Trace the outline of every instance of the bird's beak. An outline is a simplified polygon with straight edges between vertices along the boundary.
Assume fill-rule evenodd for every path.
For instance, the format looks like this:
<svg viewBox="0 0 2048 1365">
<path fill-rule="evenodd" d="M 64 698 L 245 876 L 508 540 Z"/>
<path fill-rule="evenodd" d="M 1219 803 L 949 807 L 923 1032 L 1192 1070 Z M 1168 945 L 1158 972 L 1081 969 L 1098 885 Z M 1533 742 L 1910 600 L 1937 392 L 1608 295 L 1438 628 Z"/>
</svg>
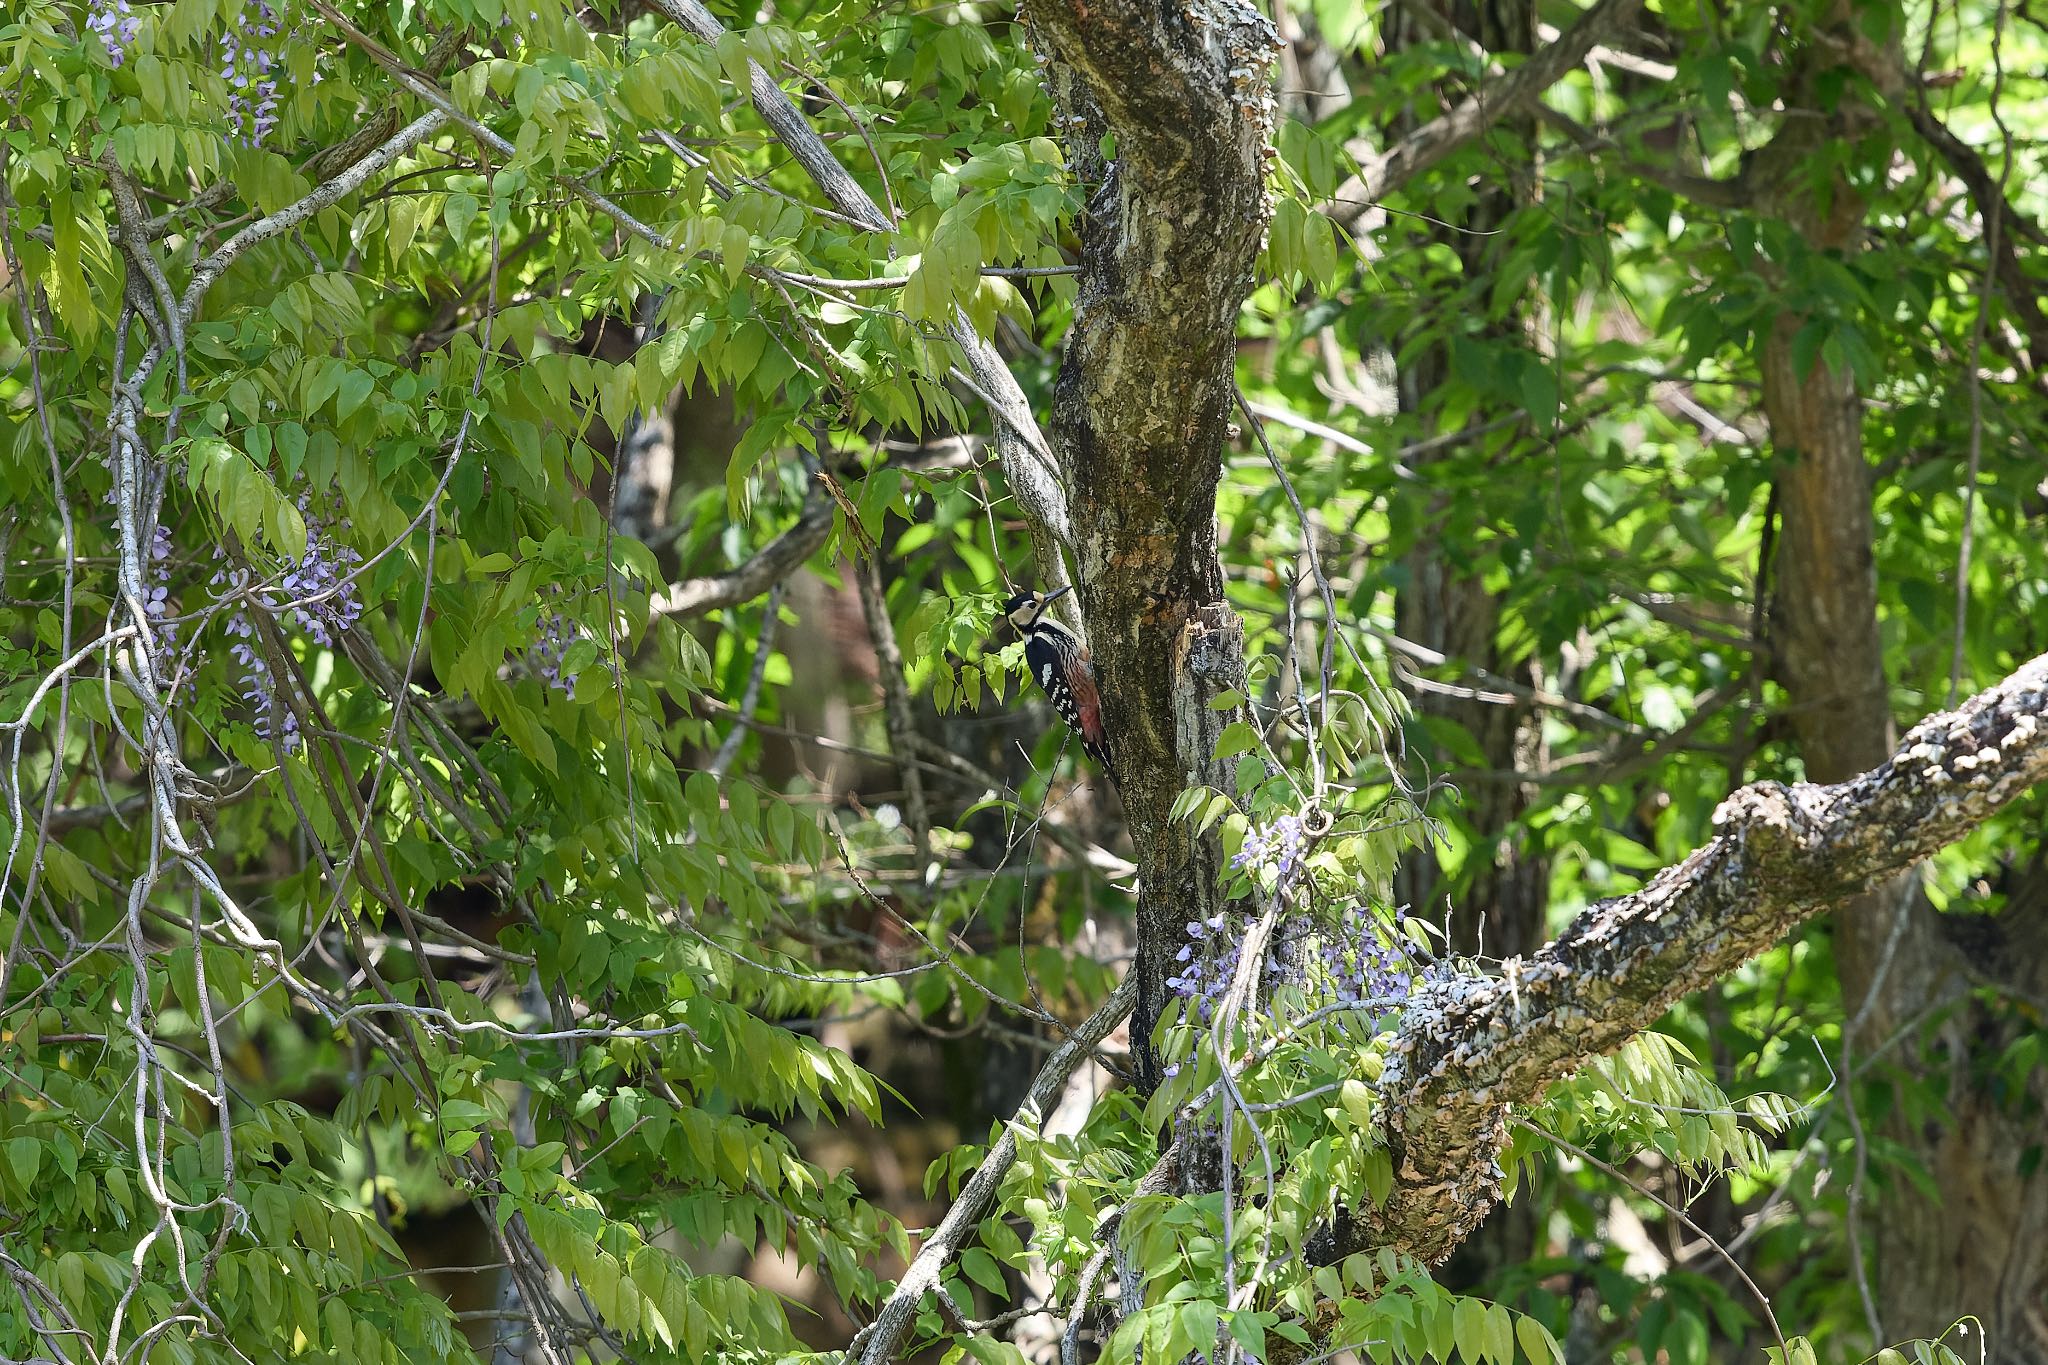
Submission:
<svg viewBox="0 0 2048 1365">
<path fill-rule="evenodd" d="M 1041 605 L 1047 605 L 1073 590 L 1073 585 L 1069 584 L 1043 596 Z"/>
</svg>

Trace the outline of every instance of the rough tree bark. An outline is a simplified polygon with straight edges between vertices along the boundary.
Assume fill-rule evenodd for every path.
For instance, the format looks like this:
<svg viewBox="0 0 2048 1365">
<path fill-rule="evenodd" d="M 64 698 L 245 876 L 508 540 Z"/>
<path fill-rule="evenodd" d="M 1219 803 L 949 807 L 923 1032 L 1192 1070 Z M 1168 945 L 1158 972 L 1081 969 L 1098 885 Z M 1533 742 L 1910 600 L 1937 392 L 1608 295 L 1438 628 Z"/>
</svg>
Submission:
<svg viewBox="0 0 2048 1365">
<path fill-rule="evenodd" d="M 1171 943 L 1220 899 L 1218 846 L 1167 819 L 1172 801 L 1190 781 L 1231 785 L 1210 755 L 1230 715 L 1208 709 L 1209 698 L 1242 684 L 1242 628 L 1224 601 L 1214 504 L 1234 388 L 1234 338 L 1268 213 L 1263 168 L 1271 130 L 1270 68 L 1277 46 L 1269 19 L 1237 0 L 1189 0 L 1177 6 L 1059 0 L 1030 9 L 1036 40 L 1053 62 L 1053 88 L 1069 122 L 1085 131 L 1071 140 L 1089 196 L 1082 231 L 1082 281 L 1055 395 L 1051 430 L 1073 517 L 1080 597 L 1096 661 L 1121 794 L 1140 872 L 1138 998 L 1132 1036 L 1144 1084 L 1156 1084 L 1160 1068 L 1150 1035 L 1164 1005 Z M 1098 130 L 1116 136 L 1114 163 L 1097 158 Z"/>
<path fill-rule="evenodd" d="M 1387 1246 L 1436 1262 L 1457 1246 L 1499 1198 L 1499 1155 L 1510 1106 L 1532 1100 L 1550 1083 L 1652 1026 L 1670 1005 L 1763 951 L 1795 925 L 1888 879 L 1973 828 L 2048 776 L 2048 654 L 1953 712 L 1930 716 L 1906 736 L 1898 751 L 1868 773 L 1835 785 L 1759 783 L 1735 793 L 1716 813 L 1717 837 L 1634 894 L 1592 907 L 1538 954 L 1506 963 L 1500 976 L 1439 975 L 1422 981 L 1404 1016 L 1380 1084 L 1397 1178 L 1386 1204 L 1348 1209 L 1315 1248 L 1325 1258 Z"/>
<path fill-rule="evenodd" d="M 1947 1112 L 1939 1121 L 1915 1122 L 1899 1103 L 1862 1120 L 1929 1177 L 1939 1194 L 1931 1198 L 1897 1166 L 1872 1166 L 1867 1190 L 1860 1174 L 1850 1191 L 1852 1232 L 1870 1245 L 1856 1248 L 1866 1317 L 1879 1340 L 1938 1337 L 1966 1313 L 1979 1317 L 1995 1365 L 2044 1365 L 2048 1360 L 2048 1171 L 2027 1168 L 2048 1104 L 2048 1074 L 2036 1067 L 2018 1096 L 2003 1095 L 1972 1058 L 1995 1057 L 2032 1026 L 2011 1003 L 2048 951 L 2048 922 L 2010 907 L 1987 926 L 1976 915 L 1946 916 L 1933 910 L 1913 877 L 1903 877 L 1860 897 L 1835 921 L 1835 950 L 1851 1053 L 1869 1055 L 1901 1031 L 1935 1024 L 1932 1045 L 1896 1048 L 1889 1056 L 1911 1081 L 1937 1093 Z M 1794 343 L 1806 318 L 1790 312 L 1776 318 L 1761 354 L 1763 398 L 1778 456 L 1779 531 L 1771 648 L 1790 702 L 1789 719 L 1809 779 L 1826 783 L 1865 769 L 1888 752 L 1894 730 L 1878 615 L 1872 471 L 1863 449 L 1863 400 L 1849 371 L 1816 361 L 1801 373 Z M 1864 244 L 1864 205 L 1841 176 L 1816 184 L 1812 158 L 1850 128 L 1794 119 L 1758 160 L 1751 177 L 1767 205 L 1818 250 L 1849 255 Z M 1877 53 L 1844 22 L 1825 49 L 1808 49 L 1803 80 L 1814 86 L 1841 53 L 1866 69 L 1897 71 L 1896 54 Z M 1847 100 L 1836 123 L 1869 125 L 1873 111 Z"/>
</svg>

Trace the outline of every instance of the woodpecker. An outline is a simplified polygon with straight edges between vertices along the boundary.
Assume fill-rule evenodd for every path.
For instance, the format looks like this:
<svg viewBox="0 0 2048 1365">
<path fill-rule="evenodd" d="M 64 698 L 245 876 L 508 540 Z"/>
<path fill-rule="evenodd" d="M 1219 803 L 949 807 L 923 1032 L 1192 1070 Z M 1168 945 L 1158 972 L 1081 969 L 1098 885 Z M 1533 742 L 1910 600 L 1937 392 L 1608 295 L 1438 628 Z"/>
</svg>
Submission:
<svg viewBox="0 0 2048 1365">
<path fill-rule="evenodd" d="M 1078 733 L 1083 748 L 1114 781 L 1115 775 L 1108 754 L 1094 667 L 1088 650 L 1071 630 L 1048 613 L 1050 604 L 1071 589 L 1069 585 L 1049 594 L 1034 591 L 1022 592 L 1011 597 L 1006 604 L 1006 618 L 1024 636 L 1026 659 L 1030 672 L 1066 723 Z"/>
</svg>

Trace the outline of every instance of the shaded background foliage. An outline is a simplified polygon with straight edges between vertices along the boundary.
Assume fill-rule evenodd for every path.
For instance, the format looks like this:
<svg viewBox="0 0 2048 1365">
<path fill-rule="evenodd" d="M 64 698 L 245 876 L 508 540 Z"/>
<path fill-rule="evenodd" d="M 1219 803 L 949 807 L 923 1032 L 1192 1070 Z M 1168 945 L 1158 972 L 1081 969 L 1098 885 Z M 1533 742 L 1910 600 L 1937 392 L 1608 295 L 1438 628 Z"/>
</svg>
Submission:
<svg viewBox="0 0 2048 1365">
<path fill-rule="evenodd" d="M 8 86 L 0 704 L 9 836 L 0 969 L 0 1354 L 65 1359 L 778 1358 L 847 1344 L 1068 1030 L 1104 1000 L 1138 948 L 1120 800 L 1029 695 L 998 603 L 1044 564 L 992 445 L 986 393 L 947 330 L 959 308 L 1043 410 L 1072 313 L 1082 214 L 1116 150 L 1054 111 L 1020 16 L 996 6 L 776 5 L 706 42 L 691 6 L 26 3 L 0 23 Z M 1186 1029 L 1162 1044 L 1186 1066 L 1147 1108 L 1120 1036 L 1020 1143 L 1002 1198 L 917 1320 L 919 1350 L 1044 1359 L 1086 1302 L 1109 1209 L 1154 1311 L 1123 1318 L 1157 1357 L 1234 1340 L 1413 1357 L 1732 1361 L 1779 1344 L 1757 1295 L 1823 1359 L 1854 1359 L 1974 1315 L 1994 1361 L 2048 1360 L 2041 798 L 2027 798 L 1896 889 L 1797 934 L 1526 1115 L 1504 1160 L 1513 1196 L 1435 1277 L 1395 1257 L 1310 1267 L 1300 1226 L 1340 1191 L 1385 1193 L 1369 1083 L 1410 976 L 1492 968 L 1706 841 L 1718 802 L 1751 779 L 1844 778 L 1890 753 L 1891 731 L 2047 649 L 2038 20 L 2021 5 L 1656 5 L 1611 28 L 1582 68 L 1387 195 L 1359 191 L 1356 168 L 1581 21 L 1569 6 L 1327 3 L 1280 11 L 1272 220 L 1236 338 L 1244 410 L 1218 498 L 1226 593 L 1244 620 L 1252 724 L 1225 731 L 1242 794 L 1181 807 L 1222 832 L 1239 888 L 1303 878 L 1302 962 L 1268 1004 L 1298 1022 L 1374 960 L 1370 1007 L 1291 1028 L 1251 1089 L 1283 1168 L 1261 1216 L 1144 1190 L 1163 1116 L 1216 1074 Z M 747 102 L 759 79 L 785 87 L 889 226 L 847 214 Z M 1312 869 L 1259 855 L 1319 753 L 1345 791 Z M 1252 1299 L 1222 1292 L 1236 1256 L 1264 1275 Z M 1190 960 L 1242 928 L 1191 928 Z"/>
</svg>

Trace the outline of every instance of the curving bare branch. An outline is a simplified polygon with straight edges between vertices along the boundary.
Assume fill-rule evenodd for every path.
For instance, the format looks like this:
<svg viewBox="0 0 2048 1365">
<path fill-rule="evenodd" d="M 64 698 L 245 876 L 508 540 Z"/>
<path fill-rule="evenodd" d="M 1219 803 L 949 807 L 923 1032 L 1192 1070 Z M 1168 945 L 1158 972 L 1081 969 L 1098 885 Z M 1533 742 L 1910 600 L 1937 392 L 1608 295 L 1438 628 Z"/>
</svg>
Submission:
<svg viewBox="0 0 2048 1365">
<path fill-rule="evenodd" d="M 1332 216 L 1349 230 L 1383 198 L 1415 176 L 1435 166 L 1509 116 L 1527 109 L 1548 89 L 1585 62 L 1589 54 L 1612 38 L 1641 10 L 1641 0 L 1598 0 L 1554 40 L 1509 72 L 1480 86 L 1471 96 L 1383 151 L 1353 148 L 1360 161 L 1360 171 L 1340 185 L 1332 197 Z"/>
<path fill-rule="evenodd" d="M 1137 998 L 1137 979 L 1127 976 L 1106 1001 L 1049 1056 L 1023 1101 L 943 1219 L 926 1238 L 916 1258 L 880 1308 L 872 1324 L 851 1341 L 843 1359 L 867 1365 L 885 1365 L 896 1357 L 909 1333 L 924 1296 L 937 1288 L 941 1273 L 976 1227 L 1017 1156 L 1016 1128 L 1022 1123 L 1036 1127 L 1057 1103 L 1071 1075 L 1130 1014 Z"/>
<path fill-rule="evenodd" d="M 736 569 L 727 572 L 679 580 L 653 599 L 651 610 L 659 615 L 692 616 L 754 600 L 803 565 L 829 538 L 834 522 L 834 502 L 819 483 L 810 490 L 795 523 Z"/>
</svg>

